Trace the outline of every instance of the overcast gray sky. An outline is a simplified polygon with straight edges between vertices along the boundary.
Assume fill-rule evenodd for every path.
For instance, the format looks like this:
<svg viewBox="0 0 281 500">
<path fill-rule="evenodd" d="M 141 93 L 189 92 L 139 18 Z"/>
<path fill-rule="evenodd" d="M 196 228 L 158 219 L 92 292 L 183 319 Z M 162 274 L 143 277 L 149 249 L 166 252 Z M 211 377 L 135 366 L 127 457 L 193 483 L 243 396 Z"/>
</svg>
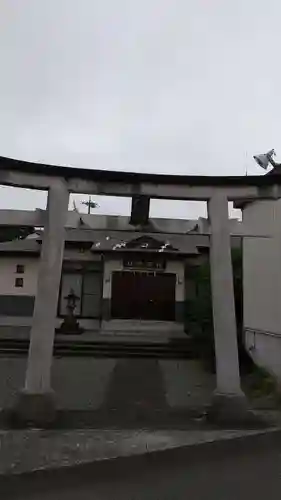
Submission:
<svg viewBox="0 0 281 500">
<path fill-rule="evenodd" d="M 280 156 L 281 76 L 279 57 L 281 42 L 281 0 L 100 0 L 0 0 L 0 155 L 40 162 L 92 168 L 186 174 L 244 174 L 247 166 L 249 174 L 262 173 L 251 158 L 253 154 L 275 147 Z M 31 208 L 44 205 L 45 197 L 39 193 L 21 192 L 1 187 L 0 192 L 0 208 Z M 194 204 L 157 202 L 153 204 L 153 215 L 192 217 L 203 212 Z M 102 199 L 99 212 L 128 212 L 128 200 Z"/>
</svg>

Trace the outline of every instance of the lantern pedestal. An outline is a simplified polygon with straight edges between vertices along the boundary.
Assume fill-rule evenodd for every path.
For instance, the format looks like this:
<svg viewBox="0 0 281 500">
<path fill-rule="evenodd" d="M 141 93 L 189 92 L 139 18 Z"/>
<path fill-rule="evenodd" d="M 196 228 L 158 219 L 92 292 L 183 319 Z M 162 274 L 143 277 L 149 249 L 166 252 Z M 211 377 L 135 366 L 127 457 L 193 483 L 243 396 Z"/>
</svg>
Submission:
<svg viewBox="0 0 281 500">
<path fill-rule="evenodd" d="M 74 316 L 67 316 L 63 321 L 60 327 L 56 329 L 56 333 L 60 334 L 64 334 L 73 335 L 82 334 L 85 330 L 80 326 L 78 321 L 77 320 Z"/>
</svg>

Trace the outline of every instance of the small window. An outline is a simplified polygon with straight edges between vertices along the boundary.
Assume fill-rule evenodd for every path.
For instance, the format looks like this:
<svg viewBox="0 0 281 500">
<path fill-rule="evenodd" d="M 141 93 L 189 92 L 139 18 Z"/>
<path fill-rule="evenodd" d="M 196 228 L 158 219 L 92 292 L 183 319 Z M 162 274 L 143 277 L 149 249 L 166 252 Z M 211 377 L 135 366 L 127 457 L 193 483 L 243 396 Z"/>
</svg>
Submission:
<svg viewBox="0 0 281 500">
<path fill-rule="evenodd" d="M 16 273 L 19 274 L 24 274 L 25 270 L 25 266 L 21 264 L 18 264 L 16 267 Z"/>
<path fill-rule="evenodd" d="M 15 281 L 15 287 L 19 287 L 22 288 L 24 283 L 23 278 L 16 278 Z"/>
</svg>

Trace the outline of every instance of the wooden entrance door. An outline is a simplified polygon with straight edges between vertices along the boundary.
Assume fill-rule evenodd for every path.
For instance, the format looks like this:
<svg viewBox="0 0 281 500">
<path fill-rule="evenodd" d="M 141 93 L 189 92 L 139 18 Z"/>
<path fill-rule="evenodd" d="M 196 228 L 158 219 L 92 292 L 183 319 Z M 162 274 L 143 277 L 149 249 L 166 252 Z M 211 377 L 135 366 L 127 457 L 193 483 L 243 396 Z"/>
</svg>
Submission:
<svg viewBox="0 0 281 500">
<path fill-rule="evenodd" d="M 175 317 L 175 291 L 176 277 L 174 274 L 130 271 L 131 272 L 117 272 L 113 273 L 112 282 L 112 317 L 122 319 L 136 319 L 149 320 L 174 321 Z"/>
</svg>

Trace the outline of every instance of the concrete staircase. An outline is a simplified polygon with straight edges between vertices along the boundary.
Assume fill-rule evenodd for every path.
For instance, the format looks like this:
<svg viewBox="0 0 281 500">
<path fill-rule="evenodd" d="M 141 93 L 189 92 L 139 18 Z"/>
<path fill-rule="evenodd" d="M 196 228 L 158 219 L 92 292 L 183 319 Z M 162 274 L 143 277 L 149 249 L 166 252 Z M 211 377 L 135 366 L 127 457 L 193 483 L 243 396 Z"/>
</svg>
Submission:
<svg viewBox="0 0 281 500">
<path fill-rule="evenodd" d="M 169 342 L 150 342 L 147 340 L 138 341 L 135 339 L 130 341 L 122 339 L 114 340 L 112 339 L 95 341 L 85 340 L 76 337 L 75 339 L 68 338 L 66 339 L 56 338 L 54 344 L 54 357 L 85 357 L 108 358 L 146 358 L 169 359 L 192 359 L 195 357 L 190 338 L 174 340 Z M 27 339 L 0 338 L 0 357 L 17 357 L 26 356 L 28 352 L 29 340 Z"/>
</svg>

